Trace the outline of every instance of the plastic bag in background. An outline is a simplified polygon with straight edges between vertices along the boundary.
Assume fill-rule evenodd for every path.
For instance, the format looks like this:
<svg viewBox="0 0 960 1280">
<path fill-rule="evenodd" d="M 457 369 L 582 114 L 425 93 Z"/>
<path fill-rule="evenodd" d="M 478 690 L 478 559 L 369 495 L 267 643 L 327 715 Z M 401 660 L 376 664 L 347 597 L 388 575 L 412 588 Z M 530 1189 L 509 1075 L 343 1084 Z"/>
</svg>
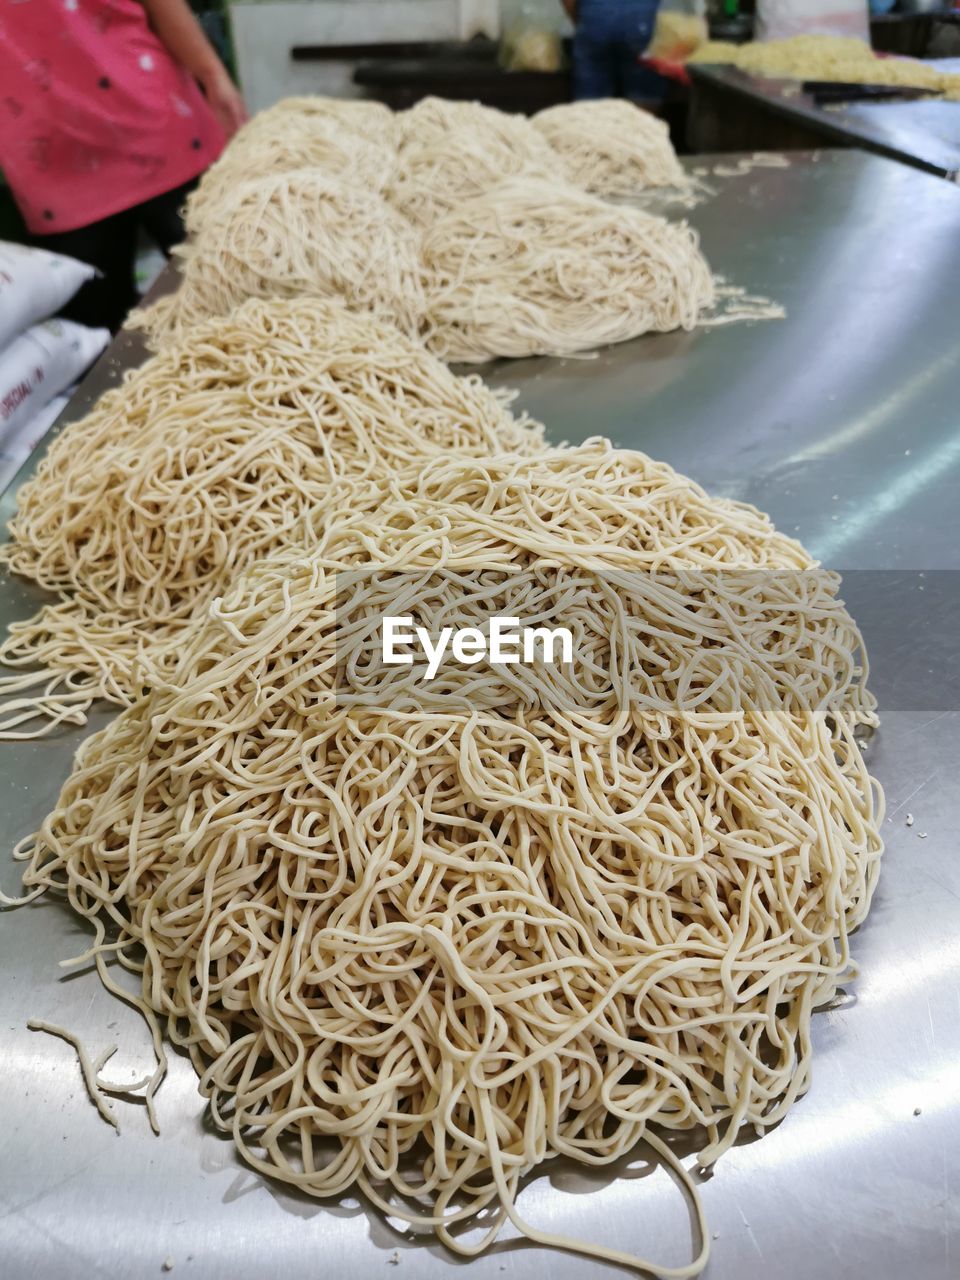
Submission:
<svg viewBox="0 0 960 1280">
<path fill-rule="evenodd" d="M 868 0 L 757 0 L 757 38 L 763 40 L 776 40 L 805 35 L 821 35 L 858 38 L 868 43 L 870 39 L 868 7 Z"/>
<path fill-rule="evenodd" d="M 67 387 L 76 381 L 102 352 L 110 341 L 108 329 L 92 329 L 66 320 L 51 320 L 26 330 L 0 353 L 0 448 L 4 448 L 8 440 Z"/>
<path fill-rule="evenodd" d="M 0 496 L 9 487 L 32 454 L 53 426 L 71 399 L 71 391 L 67 391 L 51 400 L 44 408 L 15 431 L 0 447 Z"/>
<path fill-rule="evenodd" d="M 506 42 L 506 49 L 501 66 L 508 71 L 523 71 L 556 72 L 563 68 L 563 51 L 561 39 L 558 33 L 528 27 L 514 33 Z"/>
<path fill-rule="evenodd" d="M 513 12 L 508 17 L 499 52 L 499 64 L 506 71 L 525 71 L 556 72 L 562 69 L 564 61 L 561 29 L 565 23 L 564 10 L 556 0 L 523 0 L 520 4 L 511 6 Z"/>
<path fill-rule="evenodd" d="M 706 0 L 663 0 L 657 13 L 652 41 L 646 52 L 648 57 L 671 62 L 685 62 L 695 50 L 710 37 L 706 15 Z"/>
<path fill-rule="evenodd" d="M 56 314 L 96 272 L 92 266 L 63 255 L 0 240 L 0 352 L 16 337 L 37 323 Z"/>
</svg>

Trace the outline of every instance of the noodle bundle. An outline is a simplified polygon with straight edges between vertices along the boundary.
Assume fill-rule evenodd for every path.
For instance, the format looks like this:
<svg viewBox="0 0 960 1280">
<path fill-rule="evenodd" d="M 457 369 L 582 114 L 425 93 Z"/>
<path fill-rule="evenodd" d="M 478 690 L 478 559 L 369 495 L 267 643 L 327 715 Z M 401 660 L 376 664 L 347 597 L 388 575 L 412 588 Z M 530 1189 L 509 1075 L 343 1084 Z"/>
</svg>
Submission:
<svg viewBox="0 0 960 1280">
<path fill-rule="evenodd" d="M 284 128 L 308 128 L 313 125 L 327 126 L 347 137 L 357 137 L 382 145 L 393 146 L 396 117 L 390 108 L 375 100 L 329 97 L 321 95 L 304 95 L 285 98 L 258 113 L 256 117 L 262 127 L 280 125 Z"/>
<path fill-rule="evenodd" d="M 445 360 L 476 362 L 497 356 L 564 355 L 656 331 L 695 327 L 700 312 L 714 301 L 713 281 L 694 232 L 685 224 L 675 224 L 631 208 L 615 207 L 570 186 L 517 178 L 459 206 L 425 232 L 421 244 L 426 294 L 425 318 L 428 345 Z"/>
<path fill-rule="evenodd" d="M 197 322 L 225 314 L 248 298 L 340 297 L 352 309 L 369 312 L 415 337 L 422 312 L 418 254 L 413 229 L 375 192 L 324 175 L 315 170 L 298 170 L 246 183 L 220 202 L 217 220 L 203 227 L 194 241 L 179 251 L 183 279 L 177 292 L 132 315 L 130 323 L 147 331 L 154 346 L 179 338 Z"/>
<path fill-rule="evenodd" d="M 543 429 L 511 412 L 478 378 L 460 378 L 391 327 L 317 300 L 254 302 L 196 328 L 186 338 L 147 362 L 55 440 L 36 473 L 20 490 L 9 542 L 0 546 L 0 564 L 63 597 L 27 622 L 15 624 L 0 650 L 0 662 L 44 670 L 0 679 L 0 734 L 38 715 L 80 722 L 95 696 L 129 702 L 150 672 L 170 662 L 193 615 L 258 557 L 311 539 L 335 515 L 376 506 L 381 482 L 432 454 L 541 449 Z"/>
<path fill-rule="evenodd" d="M 237 190 L 254 177 L 263 178 L 302 169 L 314 169 L 320 175 L 351 183 L 362 193 L 381 192 L 390 180 L 396 154 L 389 129 L 378 138 L 371 133 L 346 129 L 337 116 L 325 112 L 321 115 L 275 108 L 254 117 L 238 131 L 220 158 L 206 171 L 197 188 L 187 199 L 184 223 L 191 236 L 218 222 L 225 201 L 229 201 Z"/>
<path fill-rule="evenodd" d="M 398 153 L 394 178 L 388 190 L 389 198 L 401 212 L 421 226 L 429 226 L 436 218 L 459 207 L 463 201 L 486 193 L 489 189 L 514 176 L 549 178 L 560 172 L 562 163 L 542 136 L 526 118 L 470 102 L 450 101 L 429 97 L 397 117 Z"/>
<path fill-rule="evenodd" d="M 374 512 L 335 523 L 311 555 L 264 561 L 209 610 L 175 673 L 83 746 L 55 811 L 23 851 L 26 890 L 60 889 L 142 976 L 142 999 L 171 1040 L 189 1050 L 214 1119 L 253 1167 L 316 1196 L 338 1196 L 355 1186 L 392 1216 L 433 1228 L 458 1253 L 480 1253 L 509 1218 L 531 1239 L 673 1276 L 699 1274 L 709 1250 L 701 1211 L 696 1261 L 677 1269 L 542 1232 L 521 1218 L 515 1201 L 521 1177 L 557 1156 L 603 1166 L 645 1140 L 695 1188 L 659 1133 L 705 1127 L 701 1164 L 712 1164 L 744 1129 L 776 1126 L 810 1082 L 812 1010 L 830 998 L 849 964 L 849 934 L 866 916 L 879 865 L 882 800 L 866 770 L 853 730 L 875 719 L 859 658 L 859 637 L 828 576 L 754 508 L 714 500 L 668 467 L 599 441 L 535 458 L 432 459 L 413 488 L 395 489 Z M 446 669 L 434 687 L 371 662 L 371 624 L 394 611 L 460 626 L 515 612 L 563 618 L 576 635 L 576 664 Z M 488 1206 L 481 1240 L 460 1236 Z"/>
<path fill-rule="evenodd" d="M 600 99 L 559 105 L 539 112 L 532 121 L 560 157 L 568 179 L 578 187 L 601 196 L 629 195 L 649 187 L 674 185 L 684 186 L 688 181 L 670 141 L 669 130 L 665 123 L 626 100 Z"/>
</svg>

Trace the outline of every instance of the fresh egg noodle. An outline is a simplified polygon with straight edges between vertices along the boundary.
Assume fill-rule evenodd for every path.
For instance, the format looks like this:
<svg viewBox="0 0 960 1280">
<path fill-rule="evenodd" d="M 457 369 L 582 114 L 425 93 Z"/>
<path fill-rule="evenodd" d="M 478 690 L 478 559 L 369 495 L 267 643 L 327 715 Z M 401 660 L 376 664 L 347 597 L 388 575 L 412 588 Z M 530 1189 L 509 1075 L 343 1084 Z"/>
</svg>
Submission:
<svg viewBox="0 0 960 1280">
<path fill-rule="evenodd" d="M 613 206 L 568 184 L 525 176 L 502 183 L 480 196 L 465 200 L 419 232 L 377 195 L 305 170 L 246 184 L 221 206 L 220 218 L 182 251 L 183 279 L 178 291 L 133 314 L 132 325 L 145 329 L 154 348 L 183 339 L 198 321 L 225 314 L 245 297 L 339 297 L 353 309 L 385 318 L 447 360 L 481 361 L 496 356 L 568 354 L 658 330 L 693 327 L 714 298 L 710 275 L 694 233 L 684 224 L 672 224 L 642 211 Z"/>
<path fill-rule="evenodd" d="M 136 1085 L 111 1084 L 103 1080 L 100 1073 L 105 1064 L 118 1050 L 117 1044 L 109 1046 L 96 1061 L 91 1061 L 83 1044 L 78 1037 L 62 1026 L 34 1019 L 27 1022 L 28 1029 L 47 1033 L 62 1039 L 72 1046 L 76 1053 L 84 1085 L 90 1099 L 103 1119 L 119 1133 L 119 1123 L 115 1110 L 110 1104 L 106 1095 L 113 1093 L 132 1097 L 152 1081 L 152 1076 Z M 151 1119 L 155 1119 L 150 1105 Z"/>
<path fill-rule="evenodd" d="M 423 307 L 417 242 L 413 228 L 375 192 L 309 168 L 246 182 L 219 203 L 217 220 L 202 227 L 195 239 L 179 250 L 182 280 L 178 291 L 131 315 L 129 323 L 146 330 L 154 347 L 179 339 L 197 322 L 226 314 L 247 298 L 336 297 L 354 310 L 369 313 L 390 322 L 409 335 L 417 336 Z"/>
<path fill-rule="evenodd" d="M 60 596 L 30 621 L 14 624 L 0 651 L 0 662 L 26 670 L 0 680 L 0 736 L 34 736 L 64 720 L 81 724 L 95 696 L 126 704 L 148 675 L 173 660 L 193 615 L 257 558 L 310 538 L 334 514 L 377 506 L 377 485 L 431 454 L 542 449 L 542 427 L 514 415 L 478 378 L 458 378 L 428 352 L 390 327 L 331 302 L 304 299 L 284 302 L 251 300 L 230 315 L 199 325 L 184 339 L 148 361 L 56 439 L 33 478 L 20 489 L 9 541 L 0 546 L 0 564 Z M 41 715 L 40 729 L 22 728 Z"/>
<path fill-rule="evenodd" d="M 713 281 L 695 234 L 685 223 L 675 224 L 633 208 L 612 205 L 568 185 L 517 178 L 460 205 L 424 232 L 421 247 L 426 292 L 425 329 L 428 346 L 445 360 L 476 362 L 498 356 L 565 355 L 632 338 L 647 332 L 694 328 L 702 311 L 714 302 Z"/>
<path fill-rule="evenodd" d="M 567 178 L 576 186 L 601 196 L 629 195 L 651 187 L 688 185 L 688 179 L 671 144 L 667 124 L 626 100 L 600 99 L 559 105 L 539 112 L 532 121 L 562 160 Z"/>
<path fill-rule="evenodd" d="M 779 1122 L 811 1081 L 811 1016 L 849 972 L 849 934 L 866 916 L 879 867 L 882 796 L 867 771 L 853 732 L 875 721 L 857 630 L 836 595 L 837 583 L 755 509 L 712 498 L 666 466 L 598 441 L 533 457 L 435 458 L 369 512 L 334 523 L 311 554 L 271 558 L 228 584 L 186 646 L 178 670 L 83 745 L 55 810 L 21 850 L 26 891 L 60 890 L 96 928 L 98 961 L 108 945 L 142 975 L 142 1001 L 154 1026 L 190 1053 L 213 1117 L 253 1168 L 321 1198 L 359 1190 L 392 1217 L 433 1229 L 458 1254 L 479 1254 L 509 1219 L 530 1239 L 671 1277 L 698 1275 L 710 1250 L 700 1207 L 695 1261 L 677 1269 L 543 1231 L 523 1220 L 516 1202 L 521 1177 L 558 1156 L 602 1167 L 646 1141 L 696 1189 L 664 1138 L 670 1131 L 704 1131 L 699 1163 L 709 1167 L 747 1129 L 761 1133 Z M 414 606 L 430 622 L 480 620 L 551 597 L 577 634 L 582 661 L 571 668 L 460 668 L 432 690 L 370 679 L 369 621 L 398 607 L 396 579 L 426 583 Z"/>
<path fill-rule="evenodd" d="M 345 127 L 340 117 L 328 113 L 312 115 L 303 111 L 279 111 L 275 109 L 254 117 L 238 131 L 220 158 L 207 170 L 195 191 L 186 199 L 185 226 L 192 236 L 219 221 L 224 202 L 253 177 L 265 177 L 302 169 L 314 169 L 323 176 L 348 180 L 364 193 L 381 192 L 389 182 L 395 160 L 395 149 L 390 130 L 385 130 L 380 138 Z"/>
<path fill-rule="evenodd" d="M 191 197 L 183 289 L 142 317 L 161 351 L 61 435 L 22 492 L 0 564 L 60 596 L 0 645 L 0 661 L 23 670 L 0 680 L 0 739 L 37 737 L 107 697 L 126 709 L 82 747 L 53 814 L 19 849 L 27 899 L 58 890 L 95 928 L 91 958 L 107 988 L 143 1012 L 152 1030 L 157 1069 L 136 1086 L 110 1082 L 75 1034 L 51 1022 L 29 1024 L 74 1045 L 89 1098 L 115 1128 L 113 1097 L 140 1095 L 150 1114 L 166 1067 L 164 1036 L 190 1053 L 213 1117 L 252 1167 L 321 1198 L 359 1189 L 375 1205 L 468 1256 L 489 1246 L 508 1219 L 529 1239 L 670 1277 L 698 1275 L 710 1246 L 695 1183 L 666 1140 L 671 1131 L 703 1131 L 700 1165 L 711 1166 L 743 1132 L 774 1127 L 810 1084 L 812 1014 L 850 973 L 849 935 L 866 916 L 879 869 L 883 796 L 868 774 L 854 733 L 877 722 L 860 637 L 828 575 L 754 508 L 713 498 L 665 465 L 596 440 L 576 449 L 546 449 L 542 431 L 476 378 L 458 378 L 409 335 L 419 333 L 443 359 L 576 352 L 652 330 L 693 327 L 717 293 L 692 231 L 577 190 L 654 184 L 655 165 L 626 104 L 566 109 L 562 147 L 529 122 L 475 105 L 429 101 L 397 118 L 375 104 L 291 98 L 251 121 Z M 677 1268 L 544 1231 L 522 1219 L 516 1200 L 522 1177 L 560 1155 L 591 1166 L 613 1163 L 643 1140 L 672 1168 L 696 1203 L 696 1258 Z M 578 662 L 527 668 L 445 666 L 435 685 L 376 663 L 373 622 L 410 611 L 433 630 L 511 614 L 570 627 Z M 143 976 L 137 997 L 114 982 L 108 956 Z M 588 157 L 574 123 L 593 116 L 602 146 Z M 404 216 L 423 232 L 419 267 L 407 253 Z"/>
<path fill-rule="evenodd" d="M 308 127 L 312 125 L 328 126 L 350 137 L 357 137 L 383 145 L 393 146 L 396 116 L 388 106 L 374 100 L 329 97 L 321 95 L 303 95 L 285 98 L 258 113 L 256 117 L 262 127 Z"/>
<path fill-rule="evenodd" d="M 868 44 L 856 38 L 807 35 L 766 42 L 751 42 L 740 45 L 718 41 L 707 41 L 689 58 L 689 62 L 730 64 L 759 75 L 802 80 L 820 80 L 847 83 L 881 84 L 933 89 L 948 98 L 960 99 L 960 75 L 943 72 L 916 59 L 877 56 Z"/>
<path fill-rule="evenodd" d="M 397 117 L 398 151 L 393 181 L 388 188 L 388 197 L 403 214 L 423 226 L 429 226 L 436 218 L 513 176 L 548 178 L 563 175 L 563 161 L 528 119 L 471 102 L 449 101 L 428 97 Z"/>
</svg>

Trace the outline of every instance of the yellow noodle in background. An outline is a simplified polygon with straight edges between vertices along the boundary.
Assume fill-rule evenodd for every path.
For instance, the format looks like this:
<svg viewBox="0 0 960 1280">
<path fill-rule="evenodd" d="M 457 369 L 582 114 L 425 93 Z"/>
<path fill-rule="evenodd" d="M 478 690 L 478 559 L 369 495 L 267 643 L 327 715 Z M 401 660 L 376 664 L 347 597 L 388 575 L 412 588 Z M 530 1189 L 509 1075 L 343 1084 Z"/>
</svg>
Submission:
<svg viewBox="0 0 960 1280">
<path fill-rule="evenodd" d="M 24 849 L 24 889 L 63 889 L 75 909 L 121 941 L 155 1025 L 191 1054 L 213 1117 L 251 1166 L 321 1198 L 358 1188 L 392 1217 L 435 1230 L 457 1253 L 481 1253 L 509 1218 L 528 1238 L 672 1277 L 699 1274 L 710 1250 L 700 1206 L 695 1261 L 677 1269 L 536 1229 L 514 1204 L 521 1177 L 557 1156 L 603 1166 L 645 1140 L 696 1189 L 663 1138 L 668 1131 L 706 1130 L 700 1164 L 711 1165 L 744 1130 L 774 1127 L 810 1083 L 812 1014 L 849 970 L 849 934 L 866 916 L 879 865 L 882 800 L 852 735 L 875 720 L 854 625 L 836 598 L 836 576 L 810 573 L 811 558 L 753 508 L 714 499 L 668 467 L 597 441 L 537 458 L 436 459 L 368 514 L 336 523 L 309 557 L 266 560 L 228 590 L 190 641 L 177 672 L 84 745 L 55 810 Z M 417 599 L 418 615 L 435 622 L 539 608 L 560 573 L 576 580 L 560 611 L 577 633 L 582 659 L 574 668 L 463 668 L 432 689 L 367 683 L 367 623 L 398 603 L 393 573 L 432 584 Z M 481 1238 L 460 1235 L 489 1206 Z"/>
<path fill-rule="evenodd" d="M 154 348 L 183 337 L 192 325 L 229 312 L 248 298 L 338 297 L 352 310 L 368 313 L 393 324 L 409 336 L 417 336 L 423 309 L 418 246 L 413 228 L 373 190 L 364 190 L 353 182 L 326 176 L 318 169 L 303 169 L 248 182 L 220 201 L 217 219 L 203 227 L 194 239 L 178 251 L 182 280 L 178 291 L 131 315 L 128 323 L 146 331 Z"/>
<path fill-rule="evenodd" d="M 714 285 L 694 232 L 685 224 L 674 224 L 635 209 L 610 205 L 571 186 L 518 178 L 472 200 L 466 200 L 424 233 L 421 246 L 426 294 L 426 336 L 429 347 L 445 360 L 479 362 L 496 356 L 565 355 L 628 339 L 647 332 L 694 327 L 702 311 L 714 303 Z"/>
<path fill-rule="evenodd" d="M 33 478 L 20 489 L 10 540 L 0 546 L 0 564 L 62 597 L 29 621 L 15 624 L 0 648 L 0 662 L 25 668 L 24 675 L 0 678 L 0 737 L 32 732 L 25 724 L 43 712 L 47 731 L 62 719 L 81 724 L 95 696 L 123 703 L 135 696 L 148 673 L 173 661 L 193 615 L 259 557 L 308 540 L 333 516 L 378 504 L 377 484 L 434 453 L 542 449 L 542 427 L 514 415 L 478 378 L 458 378 L 421 347 L 389 327 L 330 302 L 304 299 L 283 302 L 249 301 L 231 315 L 197 326 L 185 339 L 147 362 L 55 440 Z"/>
<path fill-rule="evenodd" d="M 778 41 L 752 42 L 740 45 L 715 41 L 706 42 L 689 58 L 689 62 L 730 64 L 760 75 L 802 80 L 823 80 L 847 83 L 883 84 L 934 89 L 949 98 L 960 99 L 960 75 L 940 71 L 913 58 L 879 58 L 866 43 L 855 38 L 808 35 Z"/>
<path fill-rule="evenodd" d="M 667 124 L 625 100 L 602 99 L 561 105 L 541 111 L 532 121 L 562 160 L 566 178 L 576 186 L 598 195 L 626 195 L 651 187 L 687 185 L 688 181 L 671 144 Z"/>
</svg>

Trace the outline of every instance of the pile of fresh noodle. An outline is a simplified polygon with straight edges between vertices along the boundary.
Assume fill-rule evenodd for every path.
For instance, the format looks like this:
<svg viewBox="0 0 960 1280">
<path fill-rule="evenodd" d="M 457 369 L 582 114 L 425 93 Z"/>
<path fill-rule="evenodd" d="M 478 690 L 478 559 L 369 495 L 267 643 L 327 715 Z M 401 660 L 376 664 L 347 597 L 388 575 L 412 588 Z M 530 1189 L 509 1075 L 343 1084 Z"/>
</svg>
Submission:
<svg viewBox="0 0 960 1280">
<path fill-rule="evenodd" d="M 688 60 L 692 62 L 730 64 L 756 74 L 777 78 L 891 85 L 932 89 L 948 98 L 960 99 L 960 75 L 943 72 L 917 59 L 908 58 L 878 57 L 864 41 L 855 38 L 820 35 L 804 35 L 780 40 L 739 44 L 711 41 L 702 44 Z"/>
<path fill-rule="evenodd" d="M 393 115 L 379 104 L 347 103 L 325 98 L 299 98 L 286 100 L 253 118 L 239 130 L 219 159 L 205 172 L 196 190 L 187 199 L 184 222 L 191 236 L 218 224 L 225 201 L 230 201 L 238 188 L 254 178 L 263 178 L 301 169 L 313 169 L 325 177 L 350 181 L 361 193 L 381 192 L 390 181 L 395 159 L 395 142 L 389 122 L 380 127 L 385 110 L 390 121 Z"/>
<path fill-rule="evenodd" d="M 503 396 L 496 396 L 477 378 L 458 378 L 428 352 L 389 326 L 328 301 L 249 301 L 228 317 L 208 321 L 146 363 L 55 440 L 33 478 L 21 488 L 8 542 L 0 544 L 0 564 L 60 596 L 29 621 L 14 624 L 0 647 L 0 663 L 24 668 L 23 674 L 0 678 L 0 736 L 35 736 L 62 721 L 81 724 L 95 697 L 126 703 L 171 663 L 194 616 L 256 560 L 291 545 L 308 544 L 330 519 L 377 506 L 381 482 L 431 455 L 543 449 L 540 425 L 512 415 Z"/>
<path fill-rule="evenodd" d="M 401 213 L 423 227 L 429 227 L 437 218 L 512 177 L 525 179 L 564 176 L 564 163 L 529 119 L 475 103 L 427 97 L 397 117 L 398 148 L 396 165 L 387 195 Z"/>
<path fill-rule="evenodd" d="M 220 201 L 217 220 L 204 226 L 193 239 L 178 251 L 182 281 L 176 292 L 133 314 L 128 323 L 146 330 L 154 348 L 182 338 L 195 323 L 228 313 L 247 298 L 339 298 L 351 309 L 383 319 L 413 338 L 418 334 L 423 308 L 418 246 L 412 227 L 373 190 L 365 190 L 351 181 L 325 176 L 320 169 L 301 169 L 245 183 Z"/>
<path fill-rule="evenodd" d="M 683 187 L 688 181 L 670 141 L 669 130 L 664 122 L 626 100 L 600 99 L 559 105 L 539 112 L 532 121 L 562 160 L 564 175 L 577 187 L 604 197 L 630 195 L 651 187 L 672 186 Z"/>
<path fill-rule="evenodd" d="M 698 1197 L 664 1134 L 703 1130 L 699 1162 L 708 1167 L 747 1129 L 761 1133 L 779 1122 L 811 1080 L 811 1016 L 849 972 L 849 934 L 866 916 L 879 867 L 882 800 L 853 735 L 876 721 L 859 635 L 828 575 L 754 508 L 712 498 L 668 467 L 601 441 L 559 450 L 476 378 L 461 379 L 394 327 L 318 295 L 331 292 L 413 327 L 446 359 L 579 350 L 648 330 L 693 326 L 714 288 L 692 232 L 551 180 L 556 157 L 537 128 L 426 105 L 421 139 L 379 128 L 382 115 L 299 100 L 276 107 L 243 133 L 194 198 L 185 296 L 161 308 L 164 349 L 55 442 L 20 501 L 0 562 L 61 598 L 12 632 L 0 655 L 24 672 L 0 682 L 0 737 L 32 736 L 83 717 L 96 696 L 125 706 L 115 722 L 83 744 L 55 811 L 20 848 L 27 896 L 60 890 L 96 931 L 91 955 L 111 991 L 110 956 L 143 975 L 139 1005 L 153 1030 L 158 1067 L 138 1091 L 156 1127 L 155 1096 L 166 1069 L 164 1037 L 189 1051 L 213 1117 L 252 1167 L 321 1198 L 360 1189 L 372 1203 L 469 1255 L 484 1250 L 509 1218 L 530 1239 L 646 1270 L 648 1260 L 542 1232 L 515 1205 L 521 1178 L 558 1157 L 605 1166 L 645 1140 Z M 386 615 L 409 614 L 432 631 L 510 616 L 571 631 L 575 662 L 515 667 L 445 663 L 431 684 L 421 666 L 384 668 L 377 645 Z M 377 193 L 421 223 L 423 299 L 407 298 L 382 253 L 393 223 Z M 80 1049 L 90 1096 L 112 1124 L 111 1090 L 71 1032 L 56 1028 Z M 695 1276 L 705 1267 L 710 1245 L 698 1199 L 696 1258 L 666 1275 Z M 484 120 L 473 154 L 457 148 L 456 120 Z M 354 210 L 367 249 L 340 244 Z M 298 298 L 257 297 L 221 316 L 246 291 Z M 263 178 L 234 192 L 252 168 Z"/>
<path fill-rule="evenodd" d="M 569 353 L 675 326 L 691 327 L 715 298 L 707 269 L 690 230 L 607 205 L 586 191 L 613 196 L 687 182 L 662 123 L 628 103 L 605 101 L 556 107 L 531 120 L 473 103 L 428 98 L 395 116 L 379 105 L 297 97 L 280 103 L 245 125 L 190 199 L 187 220 L 194 238 L 179 251 L 183 281 L 178 291 L 135 313 L 131 323 L 145 330 L 153 350 L 183 338 L 195 323 L 224 314 L 247 297 L 339 298 L 352 308 L 387 320 L 446 359 L 482 360 L 498 356 Z"/>
<path fill-rule="evenodd" d="M 499 356 L 564 355 L 631 338 L 647 332 L 694 328 L 702 311 L 714 302 L 713 279 L 692 229 L 632 208 L 614 206 L 570 186 L 518 178 L 472 200 L 466 200 L 424 233 L 421 246 L 426 294 L 425 331 L 429 348 L 446 360 L 476 362 Z"/>
<path fill-rule="evenodd" d="M 697 1192 L 662 1135 L 703 1128 L 700 1164 L 709 1167 L 744 1131 L 775 1127 L 811 1082 L 811 1016 L 849 969 L 849 934 L 866 916 L 879 867 L 882 798 L 868 774 L 853 732 L 874 720 L 856 629 L 836 596 L 837 583 L 755 509 L 713 499 L 670 468 L 598 441 L 538 457 L 438 458 L 398 483 L 377 509 L 333 523 L 313 553 L 267 560 L 229 583 L 187 645 L 177 672 L 83 746 L 55 810 L 21 851 L 29 894 L 57 888 L 96 926 L 98 967 L 113 950 L 142 975 L 142 1004 L 155 1029 L 159 1063 L 145 1095 L 151 1102 L 166 1065 L 159 1030 L 191 1054 L 213 1117 L 252 1167 L 322 1198 L 359 1190 L 392 1218 L 431 1228 L 459 1254 L 481 1253 L 509 1218 L 529 1239 L 672 1277 L 699 1274 L 710 1251 L 701 1209 L 695 1261 L 670 1272 L 606 1246 L 551 1235 L 524 1221 L 515 1202 L 521 1177 L 561 1156 L 593 1166 L 609 1164 L 644 1140 Z M 567 623 L 577 639 L 574 665 L 448 667 L 434 686 L 377 665 L 377 623 L 405 611 L 427 626 L 483 624 L 506 613 Z"/>
</svg>

